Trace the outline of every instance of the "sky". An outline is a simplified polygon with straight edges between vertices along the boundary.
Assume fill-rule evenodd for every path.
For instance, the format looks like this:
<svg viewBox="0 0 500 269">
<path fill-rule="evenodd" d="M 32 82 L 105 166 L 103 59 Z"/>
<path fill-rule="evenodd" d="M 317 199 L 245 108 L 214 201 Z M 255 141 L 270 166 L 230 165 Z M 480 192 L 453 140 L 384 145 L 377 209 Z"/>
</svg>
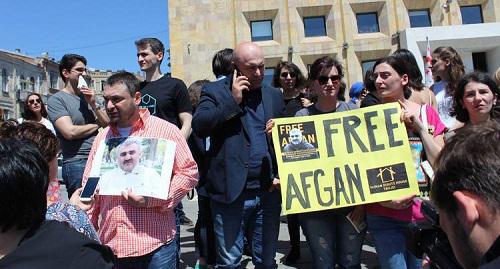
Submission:
<svg viewBox="0 0 500 269">
<path fill-rule="evenodd" d="M 43 52 L 48 52 L 49 56 L 58 62 L 65 53 L 75 53 L 85 56 L 87 60 L 87 67 L 103 70 L 126 70 L 132 72 L 140 71 L 136 59 L 136 48 L 133 41 L 143 37 L 155 37 L 161 40 L 167 49 L 169 45 L 168 18 L 168 0 L 79 0 L 1 0 L 0 5 L 0 49 L 12 51 L 19 48 L 22 53 L 31 56 L 41 56 Z M 167 61 L 163 61 L 162 66 L 163 72 L 168 72 Z"/>
</svg>

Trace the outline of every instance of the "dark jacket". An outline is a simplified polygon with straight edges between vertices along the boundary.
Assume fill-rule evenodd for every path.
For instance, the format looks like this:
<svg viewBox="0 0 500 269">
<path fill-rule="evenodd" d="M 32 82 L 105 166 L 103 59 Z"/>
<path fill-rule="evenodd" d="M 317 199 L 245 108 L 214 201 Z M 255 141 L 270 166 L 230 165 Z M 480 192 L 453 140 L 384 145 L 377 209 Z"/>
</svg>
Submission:
<svg viewBox="0 0 500 269">
<path fill-rule="evenodd" d="M 237 104 L 232 95 L 231 90 L 232 78 L 228 77 L 222 80 L 208 83 L 203 86 L 199 105 L 193 118 L 192 125 L 193 130 L 199 137 L 204 138 L 210 136 L 210 148 L 206 155 L 206 173 L 200 170 L 200 174 L 206 174 L 207 182 L 203 188 L 210 198 L 222 203 L 231 203 L 240 195 L 245 188 L 246 184 L 250 154 L 249 136 L 244 122 L 241 118 L 244 110 Z M 263 84 L 262 89 L 262 100 L 266 123 L 269 119 L 282 117 L 284 109 L 284 103 L 282 94 L 279 90 Z M 278 176 L 276 159 L 271 139 L 268 135 L 267 142 L 271 157 L 272 168 L 262 169 L 269 172 L 262 176 L 261 188 L 269 188 L 273 178 Z"/>
</svg>

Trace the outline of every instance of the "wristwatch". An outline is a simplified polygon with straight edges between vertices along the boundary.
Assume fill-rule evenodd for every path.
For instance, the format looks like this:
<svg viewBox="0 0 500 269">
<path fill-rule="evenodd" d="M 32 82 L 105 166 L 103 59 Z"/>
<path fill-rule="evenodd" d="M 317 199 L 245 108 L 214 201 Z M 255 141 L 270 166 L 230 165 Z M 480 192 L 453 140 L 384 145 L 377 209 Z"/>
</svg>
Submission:
<svg viewBox="0 0 500 269">
<path fill-rule="evenodd" d="M 103 106 L 96 102 L 96 105 L 94 111 L 96 112 L 102 109 L 103 107 Z"/>
</svg>

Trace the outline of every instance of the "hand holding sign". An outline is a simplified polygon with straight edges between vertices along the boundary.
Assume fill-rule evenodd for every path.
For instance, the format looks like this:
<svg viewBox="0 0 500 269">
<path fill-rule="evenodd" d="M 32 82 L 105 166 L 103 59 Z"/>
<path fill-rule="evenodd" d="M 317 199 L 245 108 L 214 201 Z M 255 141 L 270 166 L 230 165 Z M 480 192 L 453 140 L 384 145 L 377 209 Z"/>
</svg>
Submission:
<svg viewBox="0 0 500 269">
<path fill-rule="evenodd" d="M 123 191 L 122 193 L 122 197 L 131 205 L 135 207 L 142 208 L 147 207 L 148 197 L 144 196 L 137 195 L 132 192 L 132 189 L 128 189 L 128 191 L 127 192 Z"/>
<path fill-rule="evenodd" d="M 269 120 L 266 124 L 265 131 L 267 135 L 272 135 L 272 128 L 273 128 L 275 124 L 273 120 L 274 119 L 269 119 Z"/>
<path fill-rule="evenodd" d="M 247 77 L 242 75 L 240 76 L 238 75 L 238 71 L 234 69 L 232 84 L 232 94 L 237 104 L 240 104 L 242 100 L 242 95 L 243 91 L 247 91 L 249 90 L 250 82 L 249 82 Z"/>
<path fill-rule="evenodd" d="M 274 178 L 271 186 L 268 191 L 271 192 L 273 192 L 275 190 L 280 190 L 280 179 L 276 178 Z"/>
</svg>

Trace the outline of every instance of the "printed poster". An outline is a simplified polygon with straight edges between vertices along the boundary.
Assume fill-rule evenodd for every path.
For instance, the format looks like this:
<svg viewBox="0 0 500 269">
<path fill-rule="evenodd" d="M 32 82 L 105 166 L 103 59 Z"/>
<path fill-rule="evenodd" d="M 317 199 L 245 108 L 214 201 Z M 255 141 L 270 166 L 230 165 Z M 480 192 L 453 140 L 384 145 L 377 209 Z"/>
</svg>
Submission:
<svg viewBox="0 0 500 269">
<path fill-rule="evenodd" d="M 354 110 L 311 116 L 276 119 L 272 134 L 276 153 L 281 184 L 283 213 L 288 214 L 323 210 L 376 202 L 389 200 L 419 193 L 417 177 L 405 125 L 400 122 L 400 108 L 398 103 L 392 103 Z"/>
<path fill-rule="evenodd" d="M 134 137 L 127 137 L 111 138 L 104 141 L 99 145 L 96 155 L 94 159 L 90 176 L 95 176 L 100 177 L 99 184 L 99 195 L 114 195 L 121 196 L 123 192 L 130 190 L 135 194 L 166 200 L 168 196 L 175 152 L 175 142 L 162 139 L 154 138 Z"/>
</svg>

